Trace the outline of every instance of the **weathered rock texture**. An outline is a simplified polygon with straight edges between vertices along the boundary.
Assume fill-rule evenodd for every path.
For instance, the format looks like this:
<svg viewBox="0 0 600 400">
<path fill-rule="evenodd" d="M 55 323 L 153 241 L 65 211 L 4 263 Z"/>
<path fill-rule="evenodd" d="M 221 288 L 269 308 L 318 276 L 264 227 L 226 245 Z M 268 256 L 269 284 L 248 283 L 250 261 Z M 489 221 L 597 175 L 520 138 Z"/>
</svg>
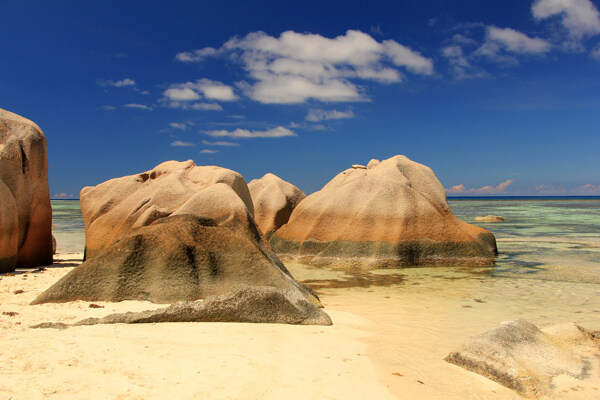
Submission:
<svg viewBox="0 0 600 400">
<path fill-rule="evenodd" d="M 210 296 L 203 301 L 193 302 L 179 302 L 162 309 L 139 312 L 132 312 L 109 315 L 103 318 L 89 318 L 78 322 L 73 325 L 92 325 L 99 324 L 132 323 L 185 322 L 234 322 L 298 324 L 305 325 L 332 325 L 332 321 L 326 313 L 309 302 L 296 290 L 284 289 L 279 289 L 272 287 L 248 287 L 218 296 Z"/>
<path fill-rule="evenodd" d="M 506 322 L 473 338 L 463 345 L 458 351 L 450 353 L 444 360 L 491 379 L 528 397 L 533 397 L 549 395 L 552 390 L 552 380 L 559 375 L 564 374 L 580 379 L 586 378 L 588 365 L 586 358 L 598 353 L 599 347 L 590 334 L 583 329 L 573 324 L 560 325 L 541 330 L 526 320 L 519 319 Z"/>
<path fill-rule="evenodd" d="M 18 212 L 15 200 L 9 188 L 0 180 L 0 273 L 14 270 L 16 265 L 18 250 Z"/>
<path fill-rule="evenodd" d="M 271 237 L 275 231 L 288 222 L 291 214 L 295 208 L 306 196 L 302 191 L 295 186 L 271 173 L 268 173 L 261 178 L 251 181 L 248 186 L 253 202 L 255 212 L 254 216 L 257 225 L 267 239 Z"/>
<path fill-rule="evenodd" d="M 152 170 L 144 173 L 112 179 L 94 187 L 86 187 L 82 189 L 80 197 L 86 237 L 86 259 L 90 259 L 101 253 L 104 248 L 134 228 L 148 225 L 157 220 L 172 215 L 189 214 L 213 219 L 220 225 L 235 218 L 253 226 L 252 218 L 254 210 L 247 184 L 241 175 L 231 170 L 214 166 L 197 166 L 190 160 L 185 162 L 170 161 L 160 164 Z"/>
<path fill-rule="evenodd" d="M 179 215 L 159 219 L 150 225 L 133 229 L 104 249 L 102 253 L 78 266 L 34 300 L 32 304 L 81 300 L 100 301 L 146 300 L 158 303 L 170 303 L 180 301 L 191 301 L 248 287 L 267 286 L 284 290 L 294 290 L 309 302 L 320 306 L 319 300 L 312 291 L 294 280 L 254 227 L 254 233 L 249 233 L 246 224 L 235 219 L 220 227 L 214 220 L 188 215 Z"/>
<path fill-rule="evenodd" d="M 504 220 L 504 218 L 500 216 L 492 215 L 489 215 L 485 216 L 478 216 L 474 218 L 474 221 L 479 222 L 503 222 Z"/>
<path fill-rule="evenodd" d="M 46 139 L 40 128 L 34 122 L 0 108 L 0 272 L 13 271 L 15 267 L 28 268 L 52 264 L 51 222 L 52 218 L 48 182 L 48 168 Z"/>
<path fill-rule="evenodd" d="M 371 268 L 394 267 L 406 265 L 492 265 L 497 253 L 495 239 L 492 233 L 479 227 L 462 222 L 454 216 L 447 203 L 445 190 L 430 168 L 412 161 L 402 155 L 382 161 L 372 160 L 367 167 L 354 167 L 339 174 L 320 191 L 308 196 L 294 210 L 288 223 L 275 232 L 270 241 L 277 254 L 287 258 L 319 265 L 333 264 L 342 268 Z"/>
</svg>

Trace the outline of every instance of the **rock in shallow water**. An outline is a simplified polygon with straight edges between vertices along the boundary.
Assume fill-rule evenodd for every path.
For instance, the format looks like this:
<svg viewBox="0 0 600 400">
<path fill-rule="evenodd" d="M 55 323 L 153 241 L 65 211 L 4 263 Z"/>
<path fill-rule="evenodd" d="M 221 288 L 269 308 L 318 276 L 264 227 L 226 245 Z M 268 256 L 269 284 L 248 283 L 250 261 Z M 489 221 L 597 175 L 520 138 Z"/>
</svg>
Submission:
<svg viewBox="0 0 600 400">
<path fill-rule="evenodd" d="M 564 374 L 583 380 L 587 373 L 587 363 L 583 355 L 599 351 L 598 345 L 585 330 L 573 324 L 560 325 L 543 330 L 538 329 L 534 324 L 522 319 L 512 320 L 508 321 L 467 341 L 458 351 L 450 353 L 444 360 L 486 377 L 514 390 L 525 396 L 532 397 L 551 394 L 552 390 L 552 380 L 559 375 Z"/>
<path fill-rule="evenodd" d="M 474 218 L 474 221 L 479 222 L 503 222 L 504 220 L 504 218 L 500 216 L 492 215 L 489 215 L 485 216 L 478 216 Z"/>
<path fill-rule="evenodd" d="M 370 162 L 368 168 L 351 168 L 339 174 L 320 191 L 308 196 L 294 209 L 288 223 L 275 232 L 270 241 L 277 254 L 290 259 L 318 265 L 331 265 L 351 269 L 358 268 L 365 269 L 411 265 L 493 265 L 497 253 L 495 239 L 492 233 L 484 229 L 461 221 L 454 216 L 447 203 L 445 190 L 430 168 L 412 161 L 402 155 L 379 162 Z"/>
</svg>

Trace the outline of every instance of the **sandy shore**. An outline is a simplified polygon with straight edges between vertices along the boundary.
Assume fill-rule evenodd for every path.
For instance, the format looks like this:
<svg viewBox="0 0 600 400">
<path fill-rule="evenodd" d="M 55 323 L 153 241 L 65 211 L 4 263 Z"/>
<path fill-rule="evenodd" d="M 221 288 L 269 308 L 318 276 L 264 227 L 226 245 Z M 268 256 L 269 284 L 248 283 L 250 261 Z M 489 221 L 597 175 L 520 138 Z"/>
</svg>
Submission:
<svg viewBox="0 0 600 400">
<path fill-rule="evenodd" d="M 159 308 L 148 302 L 95 303 L 104 308 L 90 308 L 88 302 L 28 306 L 31 300 L 74 267 L 82 254 L 63 254 L 57 263 L 41 272 L 19 272 L 13 276 L 2 276 L 0 283 L 0 364 L 2 368 L 0 399 L 36 399 L 40 398 L 89 399 L 279 399 L 283 398 L 336 399 L 514 399 L 521 398 L 512 391 L 489 380 L 442 361 L 444 357 L 467 338 L 489 328 L 506 319 L 527 318 L 541 326 L 571 321 L 596 329 L 600 328 L 600 307 L 595 311 L 595 301 L 583 297 L 597 292 L 596 287 L 565 287 L 551 282 L 540 288 L 537 282 L 488 281 L 473 274 L 455 270 L 423 269 L 355 276 L 293 264 L 288 266 L 296 278 L 315 286 L 334 323 L 332 327 L 221 323 L 183 323 L 81 326 L 62 330 L 28 328 L 34 324 L 47 321 L 71 323 L 87 317 L 100 317 L 111 313 Z M 562 379 L 557 384 L 557 398 L 588 399 L 600 396 L 599 378 L 588 380 Z M 536 306 L 524 307 L 506 297 L 523 298 L 519 291 L 536 295 Z M 570 298 L 569 308 L 546 309 L 551 305 L 564 303 L 563 295 Z M 571 290 L 583 296 L 572 298 Z"/>
</svg>

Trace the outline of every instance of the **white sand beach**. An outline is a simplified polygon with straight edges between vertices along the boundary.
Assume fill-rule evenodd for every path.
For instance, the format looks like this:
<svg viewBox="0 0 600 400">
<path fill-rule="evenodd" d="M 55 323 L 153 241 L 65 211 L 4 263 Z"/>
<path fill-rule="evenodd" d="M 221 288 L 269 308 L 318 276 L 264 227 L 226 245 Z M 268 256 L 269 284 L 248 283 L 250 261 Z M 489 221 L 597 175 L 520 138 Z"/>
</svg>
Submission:
<svg viewBox="0 0 600 400">
<path fill-rule="evenodd" d="M 3 378 L 0 383 L 0 397 L 8 399 L 164 399 L 274 399 L 287 398 L 332 399 L 519 399 L 519 394 L 488 379 L 443 361 L 445 356 L 468 338 L 508 319 L 526 318 L 541 326 L 571 321 L 593 328 L 600 326 L 600 309 L 587 295 L 594 285 L 549 282 L 540 287 L 539 283 L 502 279 L 495 281 L 474 278 L 472 273 L 443 268 L 397 270 L 356 276 L 294 264 L 287 265 L 298 280 L 313 282 L 333 322 L 333 326 L 297 326 L 274 324 L 206 323 L 123 324 L 70 327 L 66 329 L 30 329 L 30 325 L 48 321 L 70 323 L 89 317 L 99 317 L 112 313 L 160 308 L 155 304 L 147 302 L 94 303 L 104 308 L 89 308 L 90 303 L 82 301 L 60 304 L 27 305 L 38 295 L 80 262 L 81 254 L 61 254 L 54 265 L 39 273 L 19 271 L 0 280 L 0 327 L 4 345 L 0 347 Z M 600 395 L 600 377 L 596 368 L 593 376 L 582 381 L 567 377 L 557 379 L 555 392 L 560 399 L 590 399 Z M 536 303 L 527 308 L 517 302 L 526 292 L 536 296 Z"/>
</svg>

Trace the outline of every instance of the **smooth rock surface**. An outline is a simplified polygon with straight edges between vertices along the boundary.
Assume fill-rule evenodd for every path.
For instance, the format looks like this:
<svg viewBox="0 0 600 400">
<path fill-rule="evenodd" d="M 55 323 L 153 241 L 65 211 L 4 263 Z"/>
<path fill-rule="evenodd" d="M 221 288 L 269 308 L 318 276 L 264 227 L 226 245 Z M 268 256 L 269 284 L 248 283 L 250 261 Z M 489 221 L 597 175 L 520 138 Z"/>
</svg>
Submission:
<svg viewBox="0 0 600 400">
<path fill-rule="evenodd" d="M 273 323 L 309 325 L 333 325 L 330 317 L 323 311 L 310 303 L 295 290 L 278 289 L 273 287 L 248 287 L 218 296 L 211 296 L 202 301 L 188 302 L 179 302 L 165 308 L 140 312 L 132 312 L 112 314 L 102 318 L 90 318 L 76 322 L 74 326 L 87 325 L 125 323 L 195 322 L 233 322 L 256 323 Z"/>
<path fill-rule="evenodd" d="M 365 269 L 411 265 L 493 265 L 497 250 L 494 236 L 489 231 L 461 221 L 454 216 L 447 203 L 445 190 L 430 168 L 412 161 L 402 155 L 379 162 L 372 161 L 369 168 L 351 168 L 339 174 L 320 191 L 308 196 L 294 210 L 288 223 L 275 232 L 270 241 L 277 254 L 288 259 L 319 265 L 332 265 L 347 269 Z"/>
<path fill-rule="evenodd" d="M 184 162 L 171 161 L 165 162 L 144 173 L 112 179 L 96 186 L 83 188 L 80 197 L 86 237 L 86 260 L 95 257 L 107 246 L 135 228 L 148 225 L 157 220 L 168 216 L 188 214 L 214 219 L 219 225 L 234 219 L 244 222 L 251 229 L 254 210 L 252 200 L 245 181 L 241 175 L 231 170 L 214 166 L 196 166 L 192 160 Z"/>
<path fill-rule="evenodd" d="M 52 264 L 51 222 L 52 218 L 48 182 L 48 167 L 46 138 L 40 128 L 34 122 L 0 108 L 0 182 L 4 183 L 0 186 L 0 237 L 4 237 L 0 246 L 0 272 L 12 271 L 16 268 L 30 268 Z M 16 258 L 14 249 L 15 233 L 17 245 Z M 15 212 L 17 225 L 15 229 Z"/>
<path fill-rule="evenodd" d="M 180 301 L 191 301 L 248 287 L 265 286 L 288 290 L 294 290 L 308 301 L 318 306 L 320 302 L 312 291 L 294 280 L 257 231 L 250 235 L 246 225 L 235 219 L 226 225 L 218 225 L 215 221 L 190 215 L 178 215 L 159 219 L 150 225 L 133 229 L 105 249 L 102 253 L 80 265 L 36 298 L 31 304 L 66 302 L 79 300 L 100 301 L 145 300 L 157 303 L 170 303 Z"/>
<path fill-rule="evenodd" d="M 254 215 L 256 224 L 264 235 L 266 239 L 269 239 L 277 229 L 287 223 L 293 210 L 306 196 L 302 191 L 292 184 L 270 173 L 268 173 L 261 178 L 251 181 L 248 186 L 253 202 L 255 213 Z"/>
<path fill-rule="evenodd" d="M 18 250 L 18 213 L 15 200 L 9 188 L 0 180 L 0 273 L 14 271 L 16 265 Z"/>
<path fill-rule="evenodd" d="M 599 347 L 589 333 L 574 324 L 559 325 L 542 330 L 526 320 L 519 319 L 505 322 L 469 340 L 457 351 L 450 353 L 444 360 L 486 377 L 514 390 L 524 396 L 531 397 L 547 396 L 552 393 L 553 379 L 563 374 L 579 379 L 585 379 L 588 373 L 586 358 L 598 353 Z"/>
</svg>

